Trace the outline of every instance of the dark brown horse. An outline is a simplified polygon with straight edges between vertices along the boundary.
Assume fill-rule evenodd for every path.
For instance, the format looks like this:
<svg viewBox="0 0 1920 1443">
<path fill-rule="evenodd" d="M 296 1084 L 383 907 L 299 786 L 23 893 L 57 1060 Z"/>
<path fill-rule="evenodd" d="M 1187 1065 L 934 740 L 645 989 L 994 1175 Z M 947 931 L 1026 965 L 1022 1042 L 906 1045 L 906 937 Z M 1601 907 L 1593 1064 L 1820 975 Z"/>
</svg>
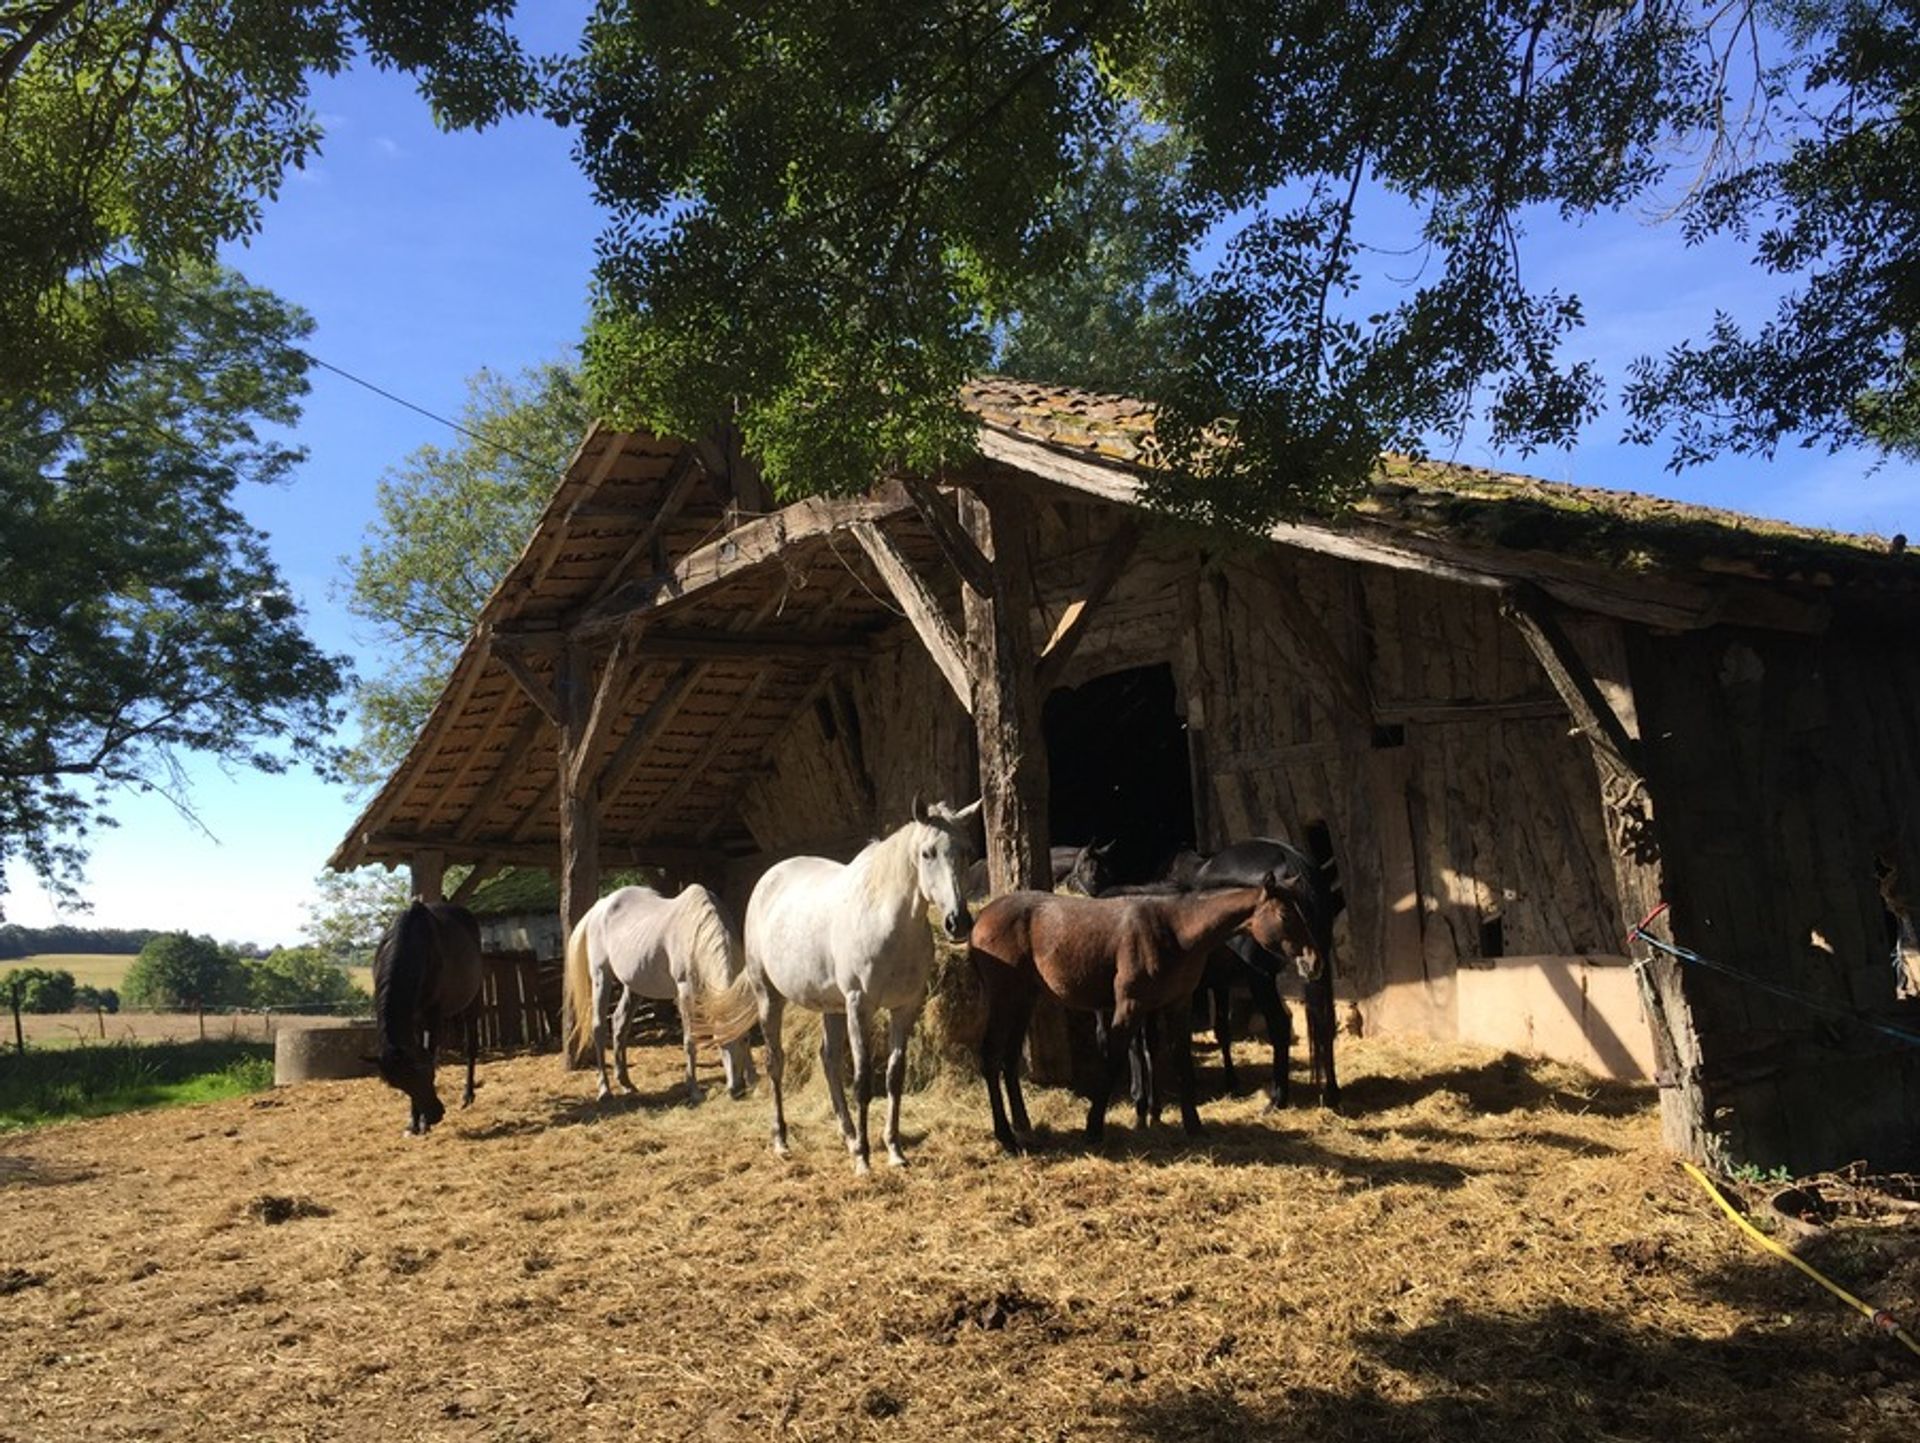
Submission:
<svg viewBox="0 0 1920 1443">
<path fill-rule="evenodd" d="M 467 1070 L 462 1106 L 470 1105 L 475 1095 L 476 1026 L 474 1014 L 480 993 L 482 968 L 479 929 L 473 914 L 455 904 L 415 901 L 399 916 L 378 945 L 374 967 L 374 1005 L 381 1050 L 375 1061 L 382 1079 L 409 1097 L 412 1108 L 408 1133 L 425 1135 L 446 1113 L 433 1084 L 436 1054 L 445 1029 L 455 1020 L 464 1024 Z"/>
<path fill-rule="evenodd" d="M 1093 899 L 1034 892 L 1015 892 L 993 902 L 979 915 L 971 935 L 970 953 L 987 997 L 988 1015 L 981 1056 L 995 1135 L 1010 1153 L 1030 1129 L 1018 1075 L 1021 1048 L 1036 997 L 1043 987 L 1069 1009 L 1105 1014 L 1106 1068 L 1092 1098 L 1087 1121 L 1088 1140 L 1100 1140 L 1109 1098 L 1127 1065 L 1133 1031 L 1148 1014 L 1190 998 L 1212 950 L 1230 936 L 1244 930 L 1271 951 L 1303 956 L 1319 946 L 1303 909 L 1303 895 L 1298 880 L 1265 874 L 1256 885 L 1165 895 Z M 1199 1132 L 1190 1049 L 1176 1048 L 1183 1122 L 1190 1135 Z"/>
</svg>

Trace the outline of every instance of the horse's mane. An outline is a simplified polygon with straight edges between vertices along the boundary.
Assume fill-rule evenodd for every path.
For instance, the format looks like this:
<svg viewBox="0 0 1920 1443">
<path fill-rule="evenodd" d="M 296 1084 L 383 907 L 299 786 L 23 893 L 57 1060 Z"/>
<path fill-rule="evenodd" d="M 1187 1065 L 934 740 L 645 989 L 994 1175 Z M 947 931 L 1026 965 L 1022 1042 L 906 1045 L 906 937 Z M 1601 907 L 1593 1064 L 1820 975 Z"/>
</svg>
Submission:
<svg viewBox="0 0 1920 1443">
<path fill-rule="evenodd" d="M 846 864 L 849 871 L 856 873 L 867 896 L 877 903 L 892 902 L 894 897 L 882 893 L 883 864 L 890 863 L 910 873 L 914 872 L 911 850 L 902 840 L 916 823 L 908 822 L 886 835 L 872 840 Z M 890 847 L 901 856 L 896 856 L 889 852 Z M 918 886 L 916 873 L 913 879 L 914 885 Z"/>
<path fill-rule="evenodd" d="M 416 899 L 393 923 L 376 950 L 374 973 L 374 1004 L 376 1021 L 383 1043 L 398 1047 L 409 1047 L 425 973 L 425 962 L 433 944 L 433 916 L 425 903 Z"/>
<path fill-rule="evenodd" d="M 697 991 L 722 991 L 729 986 L 742 971 L 742 958 L 738 937 L 722 915 L 715 899 L 707 888 L 696 883 L 688 886 L 677 899 L 680 914 L 676 922 L 680 945 L 685 948 L 695 973 Z"/>
</svg>

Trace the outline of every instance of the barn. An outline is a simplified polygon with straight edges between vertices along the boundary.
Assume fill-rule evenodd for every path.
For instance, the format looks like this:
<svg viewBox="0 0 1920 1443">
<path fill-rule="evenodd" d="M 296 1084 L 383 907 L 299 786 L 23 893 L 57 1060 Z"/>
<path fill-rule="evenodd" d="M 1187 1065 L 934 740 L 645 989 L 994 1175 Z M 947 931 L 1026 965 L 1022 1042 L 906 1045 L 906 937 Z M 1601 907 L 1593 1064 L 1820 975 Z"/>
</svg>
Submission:
<svg viewBox="0 0 1920 1443">
<path fill-rule="evenodd" d="M 416 743 L 329 858 L 334 868 L 408 865 L 421 892 L 437 896 L 449 863 L 472 864 L 461 893 L 508 865 L 554 868 L 567 919 L 584 913 L 606 868 L 642 866 L 716 886 L 737 903 L 767 864 L 800 850 L 842 856 L 906 816 L 911 797 L 987 798 L 989 859 L 999 886 L 1034 880 L 1048 843 L 1117 839 L 1137 856 L 1257 834 L 1287 835 L 1330 859 L 1342 883 L 1339 1006 L 1349 1029 L 1491 1042 L 1658 1084 L 1668 1144 L 1700 1161 L 1808 1171 L 1858 1158 L 1909 1167 L 1920 1152 L 1920 1019 L 1912 969 L 1920 863 L 1920 568 L 1902 545 L 1443 463 L 1389 459 L 1351 512 L 1278 524 L 1260 544 L 1161 525 L 1137 503 L 1153 434 L 1151 408 L 1126 399 L 991 378 L 968 388 L 980 456 L 949 475 L 892 477 L 866 495 L 777 504 L 728 427 L 692 441 L 594 428 L 582 443 L 519 560 L 492 596 Z M 1627 934 L 1665 902 L 1642 944 Z"/>
</svg>

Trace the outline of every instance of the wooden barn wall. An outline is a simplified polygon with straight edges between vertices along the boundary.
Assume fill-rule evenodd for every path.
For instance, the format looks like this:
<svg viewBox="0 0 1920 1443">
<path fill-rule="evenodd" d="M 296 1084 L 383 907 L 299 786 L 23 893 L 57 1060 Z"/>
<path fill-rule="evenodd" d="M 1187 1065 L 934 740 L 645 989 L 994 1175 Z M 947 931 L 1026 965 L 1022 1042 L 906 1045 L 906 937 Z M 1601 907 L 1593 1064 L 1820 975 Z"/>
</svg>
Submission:
<svg viewBox="0 0 1920 1443">
<path fill-rule="evenodd" d="M 1263 833 L 1303 839 L 1311 822 L 1327 826 L 1349 903 L 1337 936 L 1346 995 L 1365 1026 L 1462 1036 L 1456 978 L 1461 969 L 1525 969 L 1479 996 L 1561 991 L 1561 1017 L 1540 1017 L 1542 1036 L 1572 1030 L 1571 1044 L 1542 1048 L 1620 1075 L 1643 1075 L 1649 1051 L 1631 992 L 1606 976 L 1604 1008 L 1590 982 L 1597 968 L 1622 969 L 1623 910 L 1592 759 L 1517 631 L 1499 615 L 1492 593 L 1412 574 L 1275 549 L 1207 554 L 1190 543 L 1150 538 L 1100 608 L 1064 679 L 1074 685 L 1125 667 L 1170 662 L 1196 762 L 1196 812 L 1203 846 Z M 1123 514 L 1107 507 L 1067 505 L 1042 509 L 1037 637 L 1043 641 Z M 1567 625 L 1616 709 L 1636 726 L 1621 628 L 1598 618 L 1570 618 Z M 1343 703 L 1327 672 L 1337 657 L 1371 696 L 1383 733 Z M 1483 955 L 1497 930 L 1498 960 Z"/>
<path fill-rule="evenodd" d="M 963 805 L 974 800 L 977 777 L 971 721 L 913 635 L 904 628 L 862 666 L 829 676 L 770 750 L 763 776 L 746 792 L 741 815 L 762 851 L 732 867 L 725 889 L 741 903 L 757 874 L 782 856 L 806 851 L 845 858 L 872 836 L 891 830 L 909 817 L 913 795 Z"/>
<path fill-rule="evenodd" d="M 1648 778 L 1658 805 L 1664 869 L 1675 939 L 1702 954 L 1837 1008 L 1875 1013 L 1910 1030 L 1920 1030 L 1920 1002 L 1897 1000 L 1885 894 L 1908 915 L 1920 897 L 1920 650 L 1910 635 L 1870 634 L 1837 623 L 1831 635 L 1811 638 L 1733 631 L 1633 638 L 1633 673 L 1645 731 Z M 1920 1049 L 1742 983 L 1691 969 L 1680 973 L 1700 1062 L 1706 1147 L 1733 1160 L 1806 1172 L 1865 1157 L 1886 1168 L 1920 1163 Z"/>
<path fill-rule="evenodd" d="M 1460 1027 L 1454 980 L 1460 968 L 1493 968 L 1505 959 L 1607 957 L 1620 953 L 1620 910 L 1593 765 L 1521 639 L 1485 592 L 1410 573 L 1280 553 L 1211 566 L 1198 577 L 1195 673 L 1205 710 L 1203 738 L 1215 812 L 1212 841 L 1272 830 L 1300 839 L 1315 821 L 1328 827 L 1349 903 L 1342 954 L 1352 991 L 1379 1024 L 1454 1036 Z M 1371 692 L 1376 726 L 1342 708 L 1327 677 L 1326 655 L 1298 639 L 1315 621 Z"/>
</svg>

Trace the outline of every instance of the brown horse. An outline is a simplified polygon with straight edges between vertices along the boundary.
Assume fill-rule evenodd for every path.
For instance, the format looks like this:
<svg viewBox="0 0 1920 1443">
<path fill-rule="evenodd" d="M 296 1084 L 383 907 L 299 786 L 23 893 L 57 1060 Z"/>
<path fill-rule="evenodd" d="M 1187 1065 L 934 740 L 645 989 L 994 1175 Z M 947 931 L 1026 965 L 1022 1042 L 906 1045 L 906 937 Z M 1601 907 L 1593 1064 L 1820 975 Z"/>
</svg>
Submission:
<svg viewBox="0 0 1920 1443">
<path fill-rule="evenodd" d="M 1305 912 L 1301 878 L 1269 872 L 1255 885 L 1177 894 L 1092 899 L 1033 892 L 1015 892 L 990 903 L 973 926 L 970 953 L 988 999 L 988 1016 L 981 1057 L 996 1138 L 1012 1153 L 1030 1128 L 1018 1076 L 1019 1057 L 1034 1002 L 1042 986 L 1069 1009 L 1105 1014 L 1106 1067 L 1090 1106 L 1086 1130 L 1089 1141 L 1099 1141 L 1113 1087 L 1126 1068 L 1133 1031 L 1148 1014 L 1191 997 L 1214 947 L 1242 930 L 1273 952 L 1297 956 L 1317 954 L 1319 942 Z M 1183 1123 L 1189 1135 L 1199 1133 L 1190 1048 L 1175 1048 Z"/>
</svg>

